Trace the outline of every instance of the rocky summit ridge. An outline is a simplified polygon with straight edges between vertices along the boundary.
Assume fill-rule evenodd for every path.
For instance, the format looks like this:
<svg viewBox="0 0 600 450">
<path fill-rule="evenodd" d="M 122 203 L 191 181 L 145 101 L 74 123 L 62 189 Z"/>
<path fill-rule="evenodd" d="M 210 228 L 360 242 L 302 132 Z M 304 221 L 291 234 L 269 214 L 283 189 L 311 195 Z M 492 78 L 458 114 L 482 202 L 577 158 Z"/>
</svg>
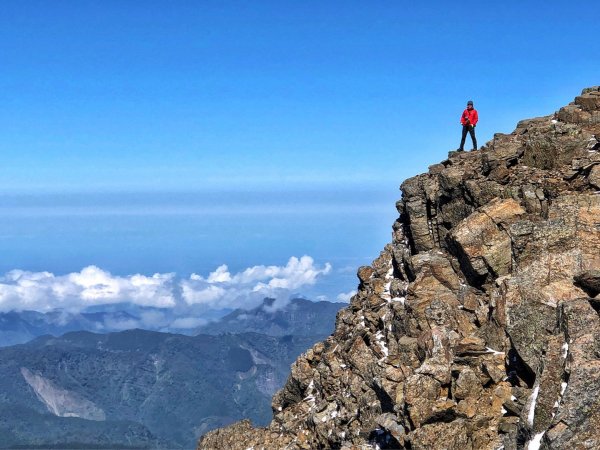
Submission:
<svg viewBox="0 0 600 450">
<path fill-rule="evenodd" d="M 498 134 L 480 150 L 461 153 L 451 152 L 448 159 L 402 184 L 402 199 L 396 204 L 400 216 L 393 225 L 393 238 L 371 265 L 358 269 L 359 289 L 348 307 L 338 312 L 334 334 L 296 359 L 285 387 L 272 398 L 273 420 L 267 428 L 253 428 L 248 420 L 205 434 L 198 449 L 363 449 L 367 448 L 436 449 L 531 449 L 600 448 L 600 161 L 600 87 L 589 88 L 553 115 L 521 121 L 511 134 Z"/>
</svg>

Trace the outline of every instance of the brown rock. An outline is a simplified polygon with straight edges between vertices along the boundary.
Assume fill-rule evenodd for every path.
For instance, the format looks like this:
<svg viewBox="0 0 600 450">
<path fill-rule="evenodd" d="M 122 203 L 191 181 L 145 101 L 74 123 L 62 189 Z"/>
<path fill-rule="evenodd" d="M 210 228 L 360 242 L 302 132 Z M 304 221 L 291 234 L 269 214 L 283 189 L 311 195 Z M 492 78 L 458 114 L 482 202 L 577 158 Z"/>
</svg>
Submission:
<svg viewBox="0 0 600 450">
<path fill-rule="evenodd" d="M 511 240 L 502 224 L 518 218 L 526 212 L 515 200 L 508 199 L 492 202 L 489 206 L 483 207 L 481 211 L 475 212 L 457 226 L 450 234 L 450 239 L 458 250 L 467 273 L 475 277 L 484 277 L 488 275 L 501 276 L 510 273 L 512 265 Z"/>
<path fill-rule="evenodd" d="M 600 153 L 596 147 L 600 129 L 600 89 L 594 86 L 553 115 L 521 121 L 511 134 L 498 134 L 479 151 L 460 153 L 401 184 L 403 198 L 395 205 L 400 215 L 393 225 L 392 241 L 371 264 L 358 269 L 359 289 L 348 308 L 339 312 L 335 332 L 324 345 L 316 345 L 293 364 L 287 384 L 273 397 L 274 417 L 268 428 L 252 428 L 247 421 L 207 433 L 198 445 L 204 449 L 342 448 L 352 449 L 395 446 L 416 449 L 527 449 L 529 438 L 543 434 L 542 449 L 600 448 L 600 317 L 600 302 L 592 298 L 600 293 L 600 194 Z"/>
<path fill-rule="evenodd" d="M 588 178 L 589 183 L 596 189 L 600 189 L 600 165 L 594 165 L 591 169 Z"/>
</svg>

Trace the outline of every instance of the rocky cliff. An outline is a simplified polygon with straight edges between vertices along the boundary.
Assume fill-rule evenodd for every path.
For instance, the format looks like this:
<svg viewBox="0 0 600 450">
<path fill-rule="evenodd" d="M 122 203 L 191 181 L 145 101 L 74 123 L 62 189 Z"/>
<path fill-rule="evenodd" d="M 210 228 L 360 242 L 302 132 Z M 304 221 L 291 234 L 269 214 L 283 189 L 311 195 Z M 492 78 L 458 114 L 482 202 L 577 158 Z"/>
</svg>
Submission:
<svg viewBox="0 0 600 450">
<path fill-rule="evenodd" d="M 571 103 L 552 115 L 520 122 L 512 134 L 498 134 L 479 151 L 451 154 L 448 159 L 402 184 L 402 199 L 396 204 L 400 216 L 393 225 L 393 238 L 370 267 L 358 269 L 359 289 L 348 307 L 338 313 L 334 334 L 302 355 L 293 365 L 286 386 L 273 397 L 273 420 L 267 428 L 257 430 L 247 420 L 209 433 L 199 442 L 199 449 L 368 448 L 443 449 L 600 448 L 600 298 L 595 299 L 600 291 L 600 87 L 586 89 Z"/>
</svg>

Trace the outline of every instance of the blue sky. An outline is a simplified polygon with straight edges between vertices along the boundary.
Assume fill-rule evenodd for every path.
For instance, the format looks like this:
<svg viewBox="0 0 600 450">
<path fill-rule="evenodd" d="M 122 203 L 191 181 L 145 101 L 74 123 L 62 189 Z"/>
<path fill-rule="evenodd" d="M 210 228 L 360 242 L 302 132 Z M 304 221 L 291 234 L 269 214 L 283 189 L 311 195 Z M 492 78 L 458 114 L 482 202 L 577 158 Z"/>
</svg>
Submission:
<svg viewBox="0 0 600 450">
<path fill-rule="evenodd" d="M 481 145 L 496 132 L 511 132 L 519 119 L 548 114 L 570 101 L 583 87 L 600 84 L 597 21 L 600 5 L 596 2 L 479 2 L 463 4 L 445 2 L 271 1 L 4 1 L 0 13 L 0 193 L 0 242 L 6 250 L 0 263 L 5 272 L 13 268 L 64 273 L 93 264 L 119 274 L 167 272 L 206 274 L 224 262 L 235 270 L 262 264 L 285 265 L 290 256 L 312 255 L 317 265 L 332 262 L 334 270 L 321 281 L 328 296 L 353 289 L 353 277 L 334 277 L 335 269 L 372 260 L 389 237 L 399 185 L 404 178 L 421 172 L 457 147 L 460 131 L 457 120 L 467 100 L 472 99 L 481 116 L 477 131 Z M 318 296 L 318 284 L 306 290 Z M 261 246 L 260 233 L 269 237 Z"/>
</svg>

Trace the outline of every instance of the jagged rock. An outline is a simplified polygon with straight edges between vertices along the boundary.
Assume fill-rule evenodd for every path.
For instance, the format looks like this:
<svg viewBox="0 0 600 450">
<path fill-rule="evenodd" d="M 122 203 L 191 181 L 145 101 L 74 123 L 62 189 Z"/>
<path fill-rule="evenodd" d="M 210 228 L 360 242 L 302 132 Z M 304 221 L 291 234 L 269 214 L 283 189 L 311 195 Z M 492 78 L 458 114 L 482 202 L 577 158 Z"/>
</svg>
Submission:
<svg viewBox="0 0 600 450">
<path fill-rule="evenodd" d="M 415 450 L 448 449 L 453 449 L 472 450 L 473 446 L 471 441 L 468 437 L 468 430 L 464 420 L 458 420 L 451 423 L 446 423 L 442 422 L 426 425 L 415 430 L 410 436 L 411 448 Z"/>
<path fill-rule="evenodd" d="M 599 432 L 600 418 L 600 405 L 597 394 L 600 387 L 600 321 L 597 313 L 587 299 L 580 299 L 570 302 L 563 302 L 560 309 L 561 325 L 566 341 L 564 353 L 567 358 L 565 369 L 561 379 L 562 383 L 560 391 L 556 394 L 558 406 L 555 411 L 550 429 L 545 433 L 550 448 L 600 448 L 600 436 Z"/>
<path fill-rule="evenodd" d="M 588 178 L 589 182 L 594 188 L 599 189 L 600 189 L 600 165 L 594 165 L 591 169 Z"/>
<path fill-rule="evenodd" d="M 465 399 L 468 397 L 472 397 L 476 398 L 480 396 L 483 390 L 478 376 L 468 367 L 461 371 L 455 383 L 453 390 L 453 396 L 458 399 Z"/>
<path fill-rule="evenodd" d="M 516 220 L 526 212 L 515 200 L 511 199 L 493 201 L 478 212 L 472 214 L 455 227 L 450 235 L 450 239 L 458 251 L 459 257 L 464 265 L 463 270 L 476 280 L 487 275 L 499 276 L 506 275 L 511 271 L 512 264 L 511 241 L 510 236 L 506 230 L 507 222 Z"/>
<path fill-rule="evenodd" d="M 600 205 L 599 184 L 600 88 L 590 88 L 553 115 L 521 121 L 512 134 L 498 134 L 479 151 L 450 153 L 448 159 L 429 168 L 429 172 L 406 180 L 401 186 L 403 197 L 396 205 L 400 217 L 393 224 L 392 240 L 371 265 L 358 269 L 359 289 L 348 308 L 339 312 L 334 333 L 325 343 L 314 347 L 297 360 L 286 385 L 273 399 L 274 418 L 269 427 L 256 430 L 244 422 L 203 436 L 199 449 L 341 448 L 484 449 L 525 449 L 532 438 L 546 448 L 600 448 L 600 317 L 600 302 L 592 298 L 600 292 Z"/>
</svg>

